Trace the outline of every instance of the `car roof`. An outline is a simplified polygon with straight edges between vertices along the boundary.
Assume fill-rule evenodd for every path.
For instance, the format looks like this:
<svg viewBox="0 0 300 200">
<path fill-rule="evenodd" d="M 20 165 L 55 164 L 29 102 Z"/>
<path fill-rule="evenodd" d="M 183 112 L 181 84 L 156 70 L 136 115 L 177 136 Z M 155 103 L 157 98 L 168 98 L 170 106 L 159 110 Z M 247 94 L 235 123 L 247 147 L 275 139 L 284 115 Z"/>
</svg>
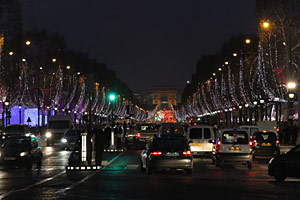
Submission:
<svg viewBox="0 0 300 200">
<path fill-rule="evenodd" d="M 222 133 L 226 131 L 242 131 L 247 133 L 248 132 L 244 129 L 240 128 L 223 128 L 225 129 L 220 129 L 220 130 Z"/>
</svg>

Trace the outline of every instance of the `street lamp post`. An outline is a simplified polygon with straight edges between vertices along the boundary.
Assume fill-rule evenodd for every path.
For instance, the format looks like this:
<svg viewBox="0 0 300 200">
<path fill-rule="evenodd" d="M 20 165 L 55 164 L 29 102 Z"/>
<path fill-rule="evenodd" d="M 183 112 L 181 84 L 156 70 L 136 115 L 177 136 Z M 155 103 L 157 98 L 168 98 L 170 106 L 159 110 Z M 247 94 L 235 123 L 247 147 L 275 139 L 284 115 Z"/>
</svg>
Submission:
<svg viewBox="0 0 300 200">
<path fill-rule="evenodd" d="M 22 106 L 20 105 L 18 106 L 19 110 L 19 124 L 21 124 L 21 110 Z"/>
<path fill-rule="evenodd" d="M 7 101 L 5 101 L 5 111 L 6 113 L 5 126 L 9 125 L 8 124 L 8 117 L 9 113 L 8 110 L 9 106 L 9 102 Z"/>
</svg>

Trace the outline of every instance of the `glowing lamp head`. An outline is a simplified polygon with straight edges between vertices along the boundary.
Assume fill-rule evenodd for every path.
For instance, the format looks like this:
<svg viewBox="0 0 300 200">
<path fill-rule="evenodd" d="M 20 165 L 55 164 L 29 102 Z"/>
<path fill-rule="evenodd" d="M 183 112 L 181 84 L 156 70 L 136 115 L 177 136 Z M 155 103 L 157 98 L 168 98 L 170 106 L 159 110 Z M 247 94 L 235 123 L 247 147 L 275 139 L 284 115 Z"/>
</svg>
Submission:
<svg viewBox="0 0 300 200">
<path fill-rule="evenodd" d="M 29 40 L 25 42 L 25 43 L 28 47 L 31 43 Z"/>
<path fill-rule="evenodd" d="M 295 89 L 296 85 L 296 83 L 294 82 L 289 82 L 287 85 L 288 89 Z"/>
<path fill-rule="evenodd" d="M 111 101 L 115 101 L 116 97 L 116 95 L 114 94 L 110 94 L 109 97 L 110 102 Z"/>
<path fill-rule="evenodd" d="M 251 42 L 251 40 L 250 39 L 246 39 L 245 42 L 246 44 L 250 44 Z"/>
<path fill-rule="evenodd" d="M 268 29 L 270 25 L 269 22 L 263 22 L 262 24 L 265 29 Z"/>
</svg>

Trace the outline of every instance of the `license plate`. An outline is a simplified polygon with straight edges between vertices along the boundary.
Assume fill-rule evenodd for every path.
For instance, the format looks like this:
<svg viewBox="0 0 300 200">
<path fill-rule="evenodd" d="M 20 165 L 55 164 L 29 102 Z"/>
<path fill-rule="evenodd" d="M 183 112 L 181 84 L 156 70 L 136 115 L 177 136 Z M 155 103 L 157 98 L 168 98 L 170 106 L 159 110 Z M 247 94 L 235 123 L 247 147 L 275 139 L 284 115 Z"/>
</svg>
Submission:
<svg viewBox="0 0 300 200">
<path fill-rule="evenodd" d="M 14 157 L 4 157 L 4 160 L 16 160 L 16 158 Z"/>
<path fill-rule="evenodd" d="M 271 146 L 271 143 L 262 143 L 262 146 Z"/>
<path fill-rule="evenodd" d="M 239 151 L 242 150 L 238 147 L 232 147 L 228 150 L 235 151 Z"/>
<path fill-rule="evenodd" d="M 192 146 L 201 146 L 203 144 L 201 143 L 192 143 Z"/>
<path fill-rule="evenodd" d="M 179 156 L 179 153 L 177 152 L 168 152 L 167 151 L 166 156 L 175 157 L 175 156 Z"/>
</svg>

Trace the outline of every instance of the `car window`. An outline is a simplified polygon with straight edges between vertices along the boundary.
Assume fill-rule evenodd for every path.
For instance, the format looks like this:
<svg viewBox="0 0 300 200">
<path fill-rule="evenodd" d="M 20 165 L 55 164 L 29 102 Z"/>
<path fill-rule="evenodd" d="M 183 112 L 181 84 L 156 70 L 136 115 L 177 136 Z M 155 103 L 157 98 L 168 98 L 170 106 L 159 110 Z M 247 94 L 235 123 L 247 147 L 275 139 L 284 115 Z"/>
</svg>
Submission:
<svg viewBox="0 0 300 200">
<path fill-rule="evenodd" d="M 66 136 L 75 136 L 79 134 L 79 131 L 74 130 L 70 130 L 66 132 Z"/>
<path fill-rule="evenodd" d="M 3 132 L 8 133 L 24 133 L 24 127 L 22 126 L 7 126 L 3 131 Z"/>
<path fill-rule="evenodd" d="M 173 127 L 162 127 L 162 133 L 165 134 L 175 134 L 173 133 L 180 134 L 184 134 L 184 132 L 183 127 L 179 126 L 175 126 Z"/>
<path fill-rule="evenodd" d="M 277 138 L 275 133 L 273 132 L 267 132 L 265 133 L 259 132 L 255 135 L 254 139 L 258 142 L 276 142 Z"/>
<path fill-rule="evenodd" d="M 190 132 L 189 138 L 192 139 L 202 139 L 202 128 L 192 128 L 191 127 Z"/>
<path fill-rule="evenodd" d="M 260 131 L 259 130 L 258 128 L 250 128 L 250 132 L 251 136 L 256 132 Z"/>
<path fill-rule="evenodd" d="M 187 145 L 186 141 L 180 138 L 170 138 L 166 139 L 156 138 L 153 142 L 151 146 L 151 149 L 154 150 L 166 151 L 173 150 L 184 150 L 188 149 L 188 145 Z"/>
<path fill-rule="evenodd" d="M 30 146 L 30 139 L 26 138 L 9 138 L 5 140 L 1 146 L 2 147 L 24 147 L 28 146 L 26 147 Z"/>
<path fill-rule="evenodd" d="M 225 131 L 224 133 L 223 131 L 222 138 L 222 143 L 225 144 L 248 144 L 249 140 L 248 142 L 248 136 L 246 132 L 242 131 Z"/>
<path fill-rule="evenodd" d="M 69 121 L 49 121 L 48 128 L 51 129 L 64 129 L 69 128 Z"/>
<path fill-rule="evenodd" d="M 211 132 L 209 128 L 204 128 L 204 139 L 210 139 L 211 137 Z"/>
</svg>

